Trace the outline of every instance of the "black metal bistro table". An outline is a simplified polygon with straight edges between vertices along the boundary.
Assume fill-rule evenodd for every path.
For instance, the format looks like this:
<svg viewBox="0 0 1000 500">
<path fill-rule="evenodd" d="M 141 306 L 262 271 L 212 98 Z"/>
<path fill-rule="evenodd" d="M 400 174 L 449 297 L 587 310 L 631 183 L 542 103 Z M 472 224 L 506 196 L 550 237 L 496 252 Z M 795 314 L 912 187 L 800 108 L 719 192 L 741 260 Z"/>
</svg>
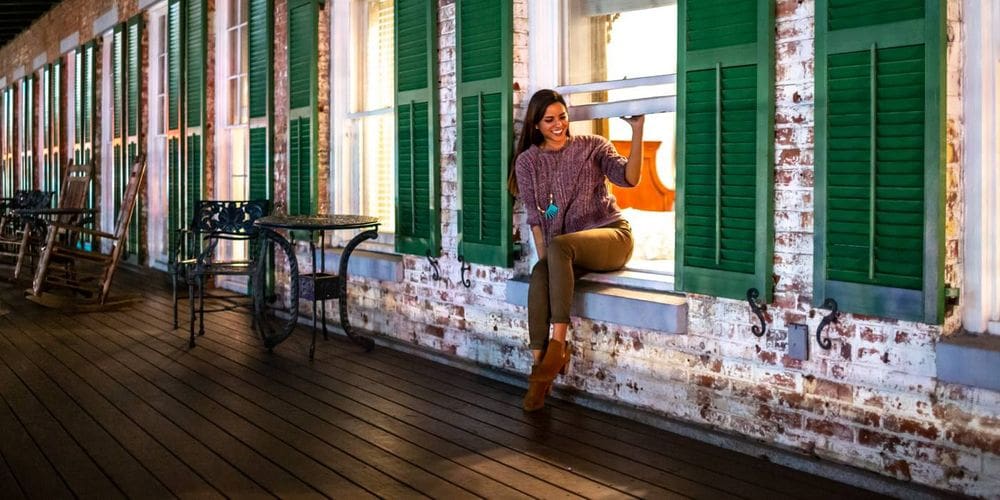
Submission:
<svg viewBox="0 0 1000 500">
<path fill-rule="evenodd" d="M 312 301 L 312 340 L 309 353 L 311 360 L 314 356 L 317 330 L 317 307 L 320 307 L 320 320 L 324 337 L 328 338 L 325 301 L 335 298 L 339 299 L 340 324 L 349 338 L 369 351 L 374 347 L 374 340 L 355 333 L 349 323 L 347 308 L 347 290 L 349 258 L 356 247 L 365 240 L 374 239 L 378 236 L 379 219 L 375 217 L 355 215 L 332 214 L 304 216 L 272 215 L 257 219 L 254 224 L 261 229 L 261 251 L 258 262 L 263 263 L 270 246 L 275 244 L 281 247 L 289 258 L 291 280 L 290 289 L 292 308 L 297 308 L 298 297 Z M 340 257 L 338 274 L 326 273 L 325 239 L 326 231 L 361 230 L 345 246 Z M 302 274 L 297 272 L 297 261 L 294 255 L 294 232 L 308 232 L 311 265 L 310 272 Z M 275 333 L 266 329 L 262 300 L 255 300 L 255 317 L 267 347 L 272 348 L 286 338 L 291 332 L 293 325 L 281 332 Z M 254 290 L 264 290 L 264 272 L 257 272 L 258 279 L 254 286 Z M 279 234 L 278 230 L 288 231 L 291 241 Z M 319 240 L 319 260 L 317 264 L 316 235 Z"/>
</svg>

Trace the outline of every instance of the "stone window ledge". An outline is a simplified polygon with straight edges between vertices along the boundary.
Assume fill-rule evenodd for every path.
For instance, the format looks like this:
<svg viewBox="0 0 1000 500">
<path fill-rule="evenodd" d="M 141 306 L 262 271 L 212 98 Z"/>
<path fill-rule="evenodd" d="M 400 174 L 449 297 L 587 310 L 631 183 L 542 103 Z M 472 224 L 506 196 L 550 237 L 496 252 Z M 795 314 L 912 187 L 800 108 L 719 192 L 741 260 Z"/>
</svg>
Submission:
<svg viewBox="0 0 1000 500">
<path fill-rule="evenodd" d="M 684 334 L 687 330 L 687 305 L 685 296 L 659 291 L 651 291 L 585 280 L 578 281 L 572 309 L 575 316 L 598 321 L 676 334 Z M 517 276 L 507 282 L 506 299 L 508 303 L 526 307 L 527 301 L 529 276 Z"/>
<path fill-rule="evenodd" d="M 936 352 L 937 377 L 939 381 L 964 385 L 996 391 L 1000 391 L 1000 378 L 997 374 L 997 369 L 1000 365 L 1000 336 L 962 334 L 943 338 L 937 343 Z"/>
<path fill-rule="evenodd" d="M 348 277 L 362 277 L 381 281 L 394 282 L 401 282 L 403 278 L 403 257 L 398 254 L 394 254 L 375 252 L 365 250 L 355 249 L 351 255 L 348 267 Z M 325 249 L 327 272 L 338 273 L 343 247 Z M 302 264 L 308 267 L 309 263 L 300 262 L 300 270 Z M 317 249 L 317 263 L 320 257 Z M 303 258 L 308 258 L 308 250 Z"/>
</svg>

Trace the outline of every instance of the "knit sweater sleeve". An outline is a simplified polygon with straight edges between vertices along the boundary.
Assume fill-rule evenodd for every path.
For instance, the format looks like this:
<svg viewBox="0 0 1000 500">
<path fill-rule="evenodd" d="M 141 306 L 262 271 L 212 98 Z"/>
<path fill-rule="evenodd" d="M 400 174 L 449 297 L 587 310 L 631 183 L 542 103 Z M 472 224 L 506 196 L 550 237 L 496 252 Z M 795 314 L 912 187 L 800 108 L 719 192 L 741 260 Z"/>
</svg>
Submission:
<svg viewBox="0 0 1000 500">
<path fill-rule="evenodd" d="M 594 136 L 598 143 L 594 147 L 594 158 L 604 174 L 611 182 L 619 186 L 626 187 L 635 187 L 627 179 L 625 174 L 626 166 L 628 159 L 621 155 L 610 141 L 600 136 Z"/>
<path fill-rule="evenodd" d="M 540 215 L 536 207 L 538 206 L 534 184 L 534 175 L 532 161 L 529 157 L 529 152 L 525 152 L 519 155 L 515 163 L 515 169 L 519 194 L 525 209 L 529 226 L 540 226 L 541 222 Z"/>
</svg>

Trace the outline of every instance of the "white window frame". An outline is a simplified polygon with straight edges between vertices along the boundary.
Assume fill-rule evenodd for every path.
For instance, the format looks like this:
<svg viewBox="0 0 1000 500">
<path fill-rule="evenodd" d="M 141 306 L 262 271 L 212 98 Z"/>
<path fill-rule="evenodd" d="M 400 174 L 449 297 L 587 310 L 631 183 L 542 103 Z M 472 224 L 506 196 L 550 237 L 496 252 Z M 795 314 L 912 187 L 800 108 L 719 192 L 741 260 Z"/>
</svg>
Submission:
<svg viewBox="0 0 1000 500">
<path fill-rule="evenodd" d="M 231 4 L 236 1 L 245 11 L 249 11 L 249 0 L 220 0 L 216 5 L 216 46 L 215 83 L 216 163 L 214 198 L 218 200 L 247 200 L 249 196 L 249 122 L 248 103 L 243 100 L 249 93 L 242 90 L 248 86 L 248 67 L 240 67 L 238 73 L 230 74 L 231 58 L 245 59 L 244 48 L 248 48 L 248 13 L 242 23 L 233 24 L 229 18 Z M 222 260 L 243 259 L 248 249 L 246 243 L 221 241 L 217 248 L 217 255 Z M 216 285 L 235 291 L 245 291 L 247 284 L 247 278 L 238 276 L 216 276 Z M 230 94 L 229 85 L 234 79 L 240 84 L 240 94 L 237 98 L 237 123 L 231 123 Z M 237 155 L 242 155 L 243 174 L 238 176 L 233 173 L 232 166 Z M 243 151 L 234 151 L 234 134 L 242 134 Z M 231 35 L 234 31 L 242 33 L 236 46 L 230 45 Z M 243 182 L 242 192 L 235 192 L 233 181 L 240 177 Z"/>
<path fill-rule="evenodd" d="M 113 29 L 106 31 L 102 36 L 103 40 L 101 44 L 101 115 L 101 163 L 100 167 L 101 195 L 100 222 L 102 230 L 113 234 L 116 215 L 114 208 L 114 193 L 115 173 L 112 142 L 113 125 L 113 102 L 111 60 L 112 56 L 113 34 Z M 110 251 L 110 241 L 102 237 L 102 251 Z"/>
<path fill-rule="evenodd" d="M 75 162 L 76 153 L 74 148 L 75 142 L 76 126 L 75 103 L 76 105 L 75 86 L 75 70 L 76 66 L 75 49 L 69 51 L 62 56 L 64 60 L 64 70 L 62 74 L 66 86 L 62 90 L 66 105 L 62 114 L 62 119 L 65 124 L 66 137 L 62 140 L 60 149 L 62 156 L 68 160 L 64 164 L 68 164 L 69 160 Z"/>
<path fill-rule="evenodd" d="M 249 121 L 244 111 L 239 123 L 230 124 L 229 83 L 234 79 L 242 82 L 242 86 L 247 86 L 247 72 L 239 73 L 234 76 L 229 74 L 229 66 L 230 58 L 235 51 L 237 57 L 241 57 L 242 46 L 230 47 L 230 31 L 241 30 L 244 38 L 248 37 L 246 21 L 237 26 L 230 26 L 229 13 L 230 4 L 242 0 L 219 0 L 216 12 L 216 33 L 220 34 L 216 40 L 215 86 L 216 90 L 216 151 L 217 165 L 215 185 L 216 198 L 222 200 L 246 200 L 249 193 L 249 171 L 245 169 L 244 176 L 244 193 L 232 193 L 232 174 L 230 168 L 234 154 L 232 148 L 231 133 L 242 130 L 244 135 L 243 164 L 247 167 L 249 158 Z M 241 101 L 239 107 L 244 110 L 248 104 Z M 244 0 L 248 8 L 250 3 Z"/>
<path fill-rule="evenodd" d="M 353 21 L 358 14 L 352 7 L 354 0 L 341 0 L 333 3 L 330 19 L 331 26 L 330 99 L 331 105 L 330 122 L 330 159 L 331 172 L 328 189 L 331 195 L 331 210 L 336 213 L 361 213 L 361 188 L 363 176 L 358 151 L 362 145 L 357 121 L 366 117 L 382 115 L 394 116 L 394 104 L 387 107 L 356 112 L 352 109 L 356 101 L 359 73 L 355 69 L 359 63 L 352 48 L 359 35 L 355 29 Z M 372 251 L 389 253 L 394 252 L 395 234 L 382 228 L 378 239 L 364 242 L 359 247 Z M 330 235 L 334 245 L 344 245 L 351 235 L 346 233 Z M 395 185 L 395 175 L 393 175 L 393 190 Z M 392 79 L 395 75 L 386 75 Z"/>
<path fill-rule="evenodd" d="M 963 309 L 963 326 L 966 331 L 977 333 L 987 332 L 994 335 L 1000 335 L 1000 119 L 1000 40 L 995 33 L 1000 27 L 1000 3 L 975 0 L 964 0 L 966 52 L 963 96 L 965 119 L 965 179 L 964 186 L 966 202 L 965 225 L 965 252 L 964 269 L 965 283 L 961 290 Z"/>
<path fill-rule="evenodd" d="M 147 178 L 149 198 L 148 203 L 148 223 L 147 246 L 149 253 L 149 266 L 168 272 L 169 257 L 167 226 L 167 217 L 169 209 L 168 178 L 168 152 L 166 131 L 167 109 L 166 94 L 167 96 L 166 59 L 168 53 L 166 45 L 166 2 L 162 2 L 148 9 L 149 25 L 149 56 L 147 105 L 148 115 L 148 132 L 146 138 L 148 157 Z M 162 127 L 162 131 L 156 128 L 158 122 Z"/>
<path fill-rule="evenodd" d="M 563 86 L 562 82 L 568 80 L 568 50 L 563 42 L 567 35 L 568 16 L 567 1 L 584 1 L 591 4 L 590 8 L 601 12 L 605 5 L 621 6 L 628 10 L 676 4 L 676 0 L 620 0 L 610 3 L 605 0 L 533 0 L 528 3 L 528 26 L 529 75 L 528 96 L 541 89 L 550 88 L 556 90 L 565 97 L 570 105 L 572 121 L 580 121 L 636 115 L 672 112 L 676 112 L 676 94 L 637 99 L 580 105 L 572 105 L 573 94 L 676 83 L 676 73 Z M 588 274 L 588 280 L 660 291 L 673 291 L 673 270 L 664 273 L 625 269 L 614 273 Z M 532 266 L 536 256 L 531 251 Z M 551 50 L 556 46 L 561 50 Z"/>
</svg>

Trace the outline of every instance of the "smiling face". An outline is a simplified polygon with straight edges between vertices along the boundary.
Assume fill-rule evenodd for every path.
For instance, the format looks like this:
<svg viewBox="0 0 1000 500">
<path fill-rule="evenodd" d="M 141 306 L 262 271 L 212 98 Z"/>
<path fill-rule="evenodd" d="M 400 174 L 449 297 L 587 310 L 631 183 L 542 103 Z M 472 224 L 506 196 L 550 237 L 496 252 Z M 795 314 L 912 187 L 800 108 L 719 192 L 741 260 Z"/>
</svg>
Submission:
<svg viewBox="0 0 1000 500">
<path fill-rule="evenodd" d="M 568 130 L 569 126 L 568 113 L 566 107 L 560 103 L 553 103 L 547 107 L 541 120 L 535 125 L 545 139 L 542 148 L 551 151 L 555 151 L 560 149 L 564 146 L 569 135 Z"/>
</svg>

